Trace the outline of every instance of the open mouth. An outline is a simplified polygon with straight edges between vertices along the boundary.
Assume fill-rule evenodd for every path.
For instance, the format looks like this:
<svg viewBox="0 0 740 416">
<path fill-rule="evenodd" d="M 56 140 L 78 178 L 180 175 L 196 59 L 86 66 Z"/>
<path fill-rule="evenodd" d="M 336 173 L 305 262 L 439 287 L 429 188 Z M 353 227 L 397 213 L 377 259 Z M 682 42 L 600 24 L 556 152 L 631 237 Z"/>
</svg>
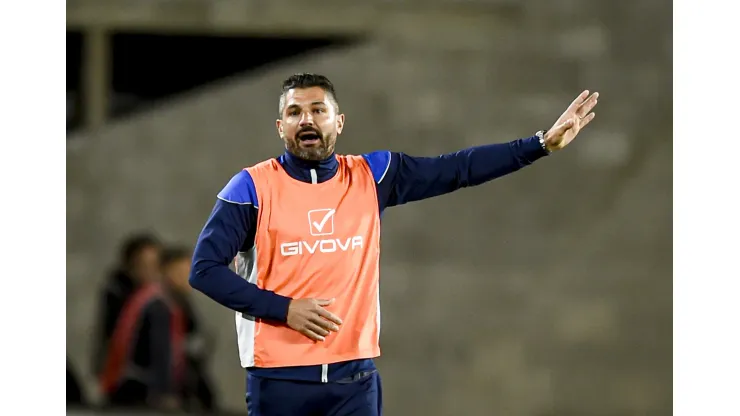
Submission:
<svg viewBox="0 0 740 416">
<path fill-rule="evenodd" d="M 300 133 L 298 136 L 299 141 L 303 144 L 315 144 L 319 143 L 321 139 L 319 135 L 315 132 L 311 131 L 307 131 L 307 132 Z"/>
</svg>

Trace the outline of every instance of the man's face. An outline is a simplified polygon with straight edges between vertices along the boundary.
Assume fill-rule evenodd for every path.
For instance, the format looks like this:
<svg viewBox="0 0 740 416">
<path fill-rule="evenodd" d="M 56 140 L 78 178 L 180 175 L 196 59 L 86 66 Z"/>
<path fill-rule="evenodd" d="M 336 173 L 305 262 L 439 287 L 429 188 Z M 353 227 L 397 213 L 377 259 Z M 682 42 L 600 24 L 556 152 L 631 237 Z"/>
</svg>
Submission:
<svg viewBox="0 0 740 416">
<path fill-rule="evenodd" d="M 287 150 L 292 154 L 302 159 L 309 160 L 324 160 L 334 152 L 337 137 L 342 131 L 344 120 L 344 114 L 337 114 L 337 108 L 330 94 L 327 94 L 320 86 L 303 89 L 291 89 L 285 95 L 281 118 L 276 123 L 278 132 L 285 144 Z"/>
<path fill-rule="evenodd" d="M 187 257 L 173 262 L 166 266 L 164 270 L 165 277 L 170 285 L 177 291 L 181 293 L 186 293 L 190 291 L 189 277 L 191 269 L 191 261 Z"/>
<path fill-rule="evenodd" d="M 154 246 L 146 246 L 137 253 L 132 260 L 131 269 L 131 277 L 138 283 L 142 284 L 156 281 L 159 277 L 159 261 L 160 251 L 158 247 Z"/>
</svg>

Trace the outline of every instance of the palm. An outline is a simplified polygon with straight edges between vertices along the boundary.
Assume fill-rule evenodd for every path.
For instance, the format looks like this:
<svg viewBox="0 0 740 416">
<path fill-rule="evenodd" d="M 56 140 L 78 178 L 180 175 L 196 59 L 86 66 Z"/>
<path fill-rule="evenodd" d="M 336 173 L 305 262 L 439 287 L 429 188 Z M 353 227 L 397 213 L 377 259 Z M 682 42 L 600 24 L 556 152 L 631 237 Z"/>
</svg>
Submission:
<svg viewBox="0 0 740 416">
<path fill-rule="evenodd" d="M 599 92 L 589 95 L 589 91 L 585 90 L 573 101 L 562 115 L 558 119 L 547 133 L 545 140 L 547 147 L 551 150 L 556 150 L 561 149 L 569 144 L 588 123 L 595 117 L 595 113 L 591 112 L 598 102 Z"/>
</svg>

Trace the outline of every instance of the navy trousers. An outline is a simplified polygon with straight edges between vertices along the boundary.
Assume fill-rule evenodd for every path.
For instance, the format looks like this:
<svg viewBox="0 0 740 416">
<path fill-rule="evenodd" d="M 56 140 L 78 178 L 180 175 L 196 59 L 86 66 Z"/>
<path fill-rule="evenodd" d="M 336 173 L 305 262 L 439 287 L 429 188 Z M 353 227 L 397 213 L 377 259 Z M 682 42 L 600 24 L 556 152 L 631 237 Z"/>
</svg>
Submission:
<svg viewBox="0 0 740 416">
<path fill-rule="evenodd" d="M 325 383 L 286 380 L 258 377 L 248 373 L 247 380 L 247 416 L 382 416 L 381 380 L 377 370 L 351 379 Z"/>
</svg>

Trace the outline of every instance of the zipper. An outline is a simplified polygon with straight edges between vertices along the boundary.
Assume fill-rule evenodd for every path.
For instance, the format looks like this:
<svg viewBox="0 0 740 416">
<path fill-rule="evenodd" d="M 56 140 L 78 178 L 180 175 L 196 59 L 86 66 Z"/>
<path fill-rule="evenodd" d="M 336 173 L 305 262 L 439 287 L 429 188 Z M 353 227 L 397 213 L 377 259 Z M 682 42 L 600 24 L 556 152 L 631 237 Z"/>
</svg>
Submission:
<svg viewBox="0 0 740 416">
<path fill-rule="evenodd" d="M 311 181 L 312 184 L 317 184 L 317 173 L 315 169 L 311 169 L 310 171 Z"/>
<path fill-rule="evenodd" d="M 321 367 L 321 382 L 324 383 L 328 383 L 328 364 L 322 364 Z"/>
</svg>

